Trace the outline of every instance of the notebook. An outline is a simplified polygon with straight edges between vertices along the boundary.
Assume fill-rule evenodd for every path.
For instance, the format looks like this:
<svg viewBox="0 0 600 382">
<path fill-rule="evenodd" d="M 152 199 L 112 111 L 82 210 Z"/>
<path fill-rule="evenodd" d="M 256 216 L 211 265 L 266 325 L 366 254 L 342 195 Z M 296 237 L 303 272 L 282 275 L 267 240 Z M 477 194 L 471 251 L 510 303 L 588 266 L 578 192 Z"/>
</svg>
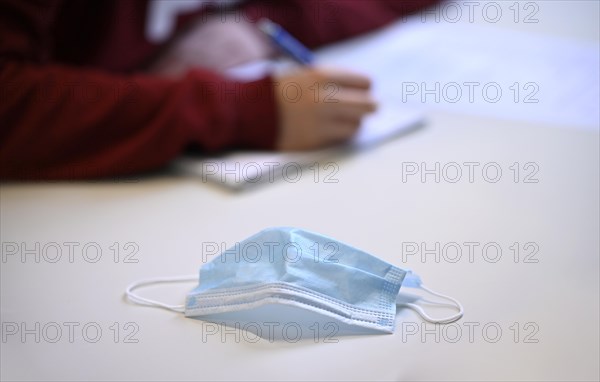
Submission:
<svg viewBox="0 0 600 382">
<path fill-rule="evenodd" d="M 341 153 L 356 152 L 369 149 L 390 140 L 413 131 L 421 127 L 424 120 L 422 113 L 411 109 L 390 108 L 381 110 L 365 118 L 359 130 L 353 139 L 347 143 L 330 148 L 304 152 L 237 152 L 218 157 L 205 158 L 185 157 L 175 163 L 176 170 L 188 174 L 196 175 L 204 182 L 213 182 L 233 190 L 240 190 L 262 184 L 275 182 L 283 178 L 294 182 L 302 168 L 319 163 L 323 163 Z"/>
</svg>

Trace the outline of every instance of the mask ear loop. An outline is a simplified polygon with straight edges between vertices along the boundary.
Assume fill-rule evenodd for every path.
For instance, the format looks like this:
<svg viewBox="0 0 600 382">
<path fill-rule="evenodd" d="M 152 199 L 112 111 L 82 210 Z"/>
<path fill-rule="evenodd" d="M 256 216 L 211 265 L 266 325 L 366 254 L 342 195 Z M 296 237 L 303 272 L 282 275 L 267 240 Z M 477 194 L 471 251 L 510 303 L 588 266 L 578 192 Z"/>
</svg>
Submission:
<svg viewBox="0 0 600 382">
<path fill-rule="evenodd" d="M 419 305 L 412 303 L 407 303 L 401 304 L 415 311 L 425 320 L 432 323 L 448 324 L 458 320 L 462 317 L 464 313 L 464 309 L 460 302 L 453 298 L 452 297 L 435 292 L 428 288 L 423 285 L 420 285 L 416 288 L 419 288 L 433 295 L 447 300 L 452 302 L 452 304 L 442 303 L 435 302 L 427 300 L 422 300 L 425 302 L 432 305 L 444 306 L 456 308 L 459 312 L 449 317 L 443 318 L 434 318 L 428 315 Z"/>
<path fill-rule="evenodd" d="M 130 284 L 126 289 L 125 294 L 128 299 L 136 304 L 141 305 L 157 307 L 181 313 L 184 312 L 185 305 L 173 305 L 167 304 L 154 300 L 142 297 L 132 291 L 139 288 L 157 284 L 183 282 L 198 281 L 198 275 L 186 275 L 188 276 L 167 277 L 163 277 L 141 280 Z"/>
</svg>

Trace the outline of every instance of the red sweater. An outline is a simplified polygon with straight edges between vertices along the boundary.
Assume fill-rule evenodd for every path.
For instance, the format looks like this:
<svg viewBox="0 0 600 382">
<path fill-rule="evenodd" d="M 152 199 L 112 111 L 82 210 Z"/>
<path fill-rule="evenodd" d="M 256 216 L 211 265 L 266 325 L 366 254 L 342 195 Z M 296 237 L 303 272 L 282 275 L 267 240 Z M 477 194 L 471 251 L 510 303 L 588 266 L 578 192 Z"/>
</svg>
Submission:
<svg viewBox="0 0 600 382">
<path fill-rule="evenodd" d="M 166 164 L 188 147 L 195 147 L 207 152 L 236 148 L 272 149 L 277 135 L 277 116 L 270 77 L 246 85 L 229 81 L 215 73 L 203 70 L 190 70 L 183 79 L 176 80 L 136 73 L 163 45 L 146 40 L 145 33 L 148 0 L 0 0 L 0 178 L 5 179 L 66 179 L 116 176 L 154 169 Z M 310 48 L 361 33 L 383 25 L 403 14 L 412 12 L 437 0 L 388 1 L 380 0 L 282 0 L 278 1 L 246 1 L 238 6 L 251 21 L 265 16 L 280 24 Z M 174 34 L 192 20 L 202 15 L 201 9 L 177 17 Z"/>
</svg>

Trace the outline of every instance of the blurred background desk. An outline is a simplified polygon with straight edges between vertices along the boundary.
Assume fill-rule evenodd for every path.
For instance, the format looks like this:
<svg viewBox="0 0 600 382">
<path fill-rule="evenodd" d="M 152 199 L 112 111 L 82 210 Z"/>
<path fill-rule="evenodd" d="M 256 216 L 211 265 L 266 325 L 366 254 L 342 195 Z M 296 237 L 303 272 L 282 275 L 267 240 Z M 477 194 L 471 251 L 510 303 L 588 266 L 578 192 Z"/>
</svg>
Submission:
<svg viewBox="0 0 600 382">
<path fill-rule="evenodd" d="M 426 128 L 361 155 L 331 159 L 340 167 L 332 184 L 308 171 L 296 183 L 282 181 L 242 193 L 232 193 L 195 178 L 182 178 L 168 174 L 134 181 L 62 183 L 2 184 L 0 197 L 3 258 L 1 265 L 2 379 L 51 380 L 220 380 L 599 380 L 599 131 L 438 111 L 432 111 Z M 414 313 L 403 310 L 397 316 L 397 329 L 394 335 L 339 337 L 337 344 L 318 341 L 286 342 L 252 341 L 229 334 L 207 336 L 201 323 L 170 312 L 133 306 L 122 300 L 123 289 L 131 282 L 145 277 L 196 273 L 202 262 L 202 242 L 234 243 L 264 228 L 279 225 L 304 227 L 351 244 L 397 265 L 417 271 L 429 286 L 460 299 L 467 312 L 461 321 L 435 336 Z M 598 2 L 540 2 L 539 32 L 598 42 Z M 472 183 L 464 173 L 461 180 L 452 184 L 453 172 L 441 173 L 439 183 L 429 174 L 423 183 L 419 175 L 408 175 L 408 165 L 425 163 L 429 167 L 478 162 Z M 464 252 L 459 260 L 440 249 L 440 262 L 431 254 L 408 255 L 407 243 L 425 243 L 428 249 L 457 242 Z M 192 285 L 148 290 L 147 295 L 176 303 Z M 39 245 L 40 263 L 35 262 L 35 254 L 9 255 L 11 243 L 25 243 L 30 250 Z M 494 184 L 480 172 L 489 162 L 502 169 L 502 177 Z M 464 242 L 479 244 L 470 260 Z M 487 243 L 503 252 L 499 259 L 493 249 L 481 251 Z M 54 263 L 56 248 L 62 249 L 62 257 Z M 514 163 L 521 169 L 515 179 Z M 514 242 L 520 249 L 516 262 Z M 15 323 L 20 333 L 11 336 Z"/>
</svg>

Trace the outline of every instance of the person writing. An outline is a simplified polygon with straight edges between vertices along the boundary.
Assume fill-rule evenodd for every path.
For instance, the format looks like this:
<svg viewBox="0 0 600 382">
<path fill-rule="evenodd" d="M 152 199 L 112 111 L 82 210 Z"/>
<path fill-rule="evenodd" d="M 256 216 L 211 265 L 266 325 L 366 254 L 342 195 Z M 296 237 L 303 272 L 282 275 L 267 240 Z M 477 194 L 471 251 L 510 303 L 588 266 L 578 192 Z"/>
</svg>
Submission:
<svg viewBox="0 0 600 382">
<path fill-rule="evenodd" d="M 211 1 L 191 0 L 0 0 L 0 176 L 4 179 L 81 179 L 128 175 L 160 168 L 189 148 L 209 153 L 238 148 L 268 150 L 307 150 L 335 144 L 350 138 L 358 128 L 362 117 L 376 108 L 369 92 L 370 82 L 365 76 L 336 69 L 301 68 L 285 75 L 268 75 L 253 82 L 237 82 L 223 75 L 226 69 L 254 60 L 272 57 L 278 53 L 254 24 L 264 16 L 281 25 L 310 49 L 368 31 L 430 4 L 436 0 L 402 1 L 368 0 Z M 325 102 L 328 95 L 336 102 Z"/>
</svg>

